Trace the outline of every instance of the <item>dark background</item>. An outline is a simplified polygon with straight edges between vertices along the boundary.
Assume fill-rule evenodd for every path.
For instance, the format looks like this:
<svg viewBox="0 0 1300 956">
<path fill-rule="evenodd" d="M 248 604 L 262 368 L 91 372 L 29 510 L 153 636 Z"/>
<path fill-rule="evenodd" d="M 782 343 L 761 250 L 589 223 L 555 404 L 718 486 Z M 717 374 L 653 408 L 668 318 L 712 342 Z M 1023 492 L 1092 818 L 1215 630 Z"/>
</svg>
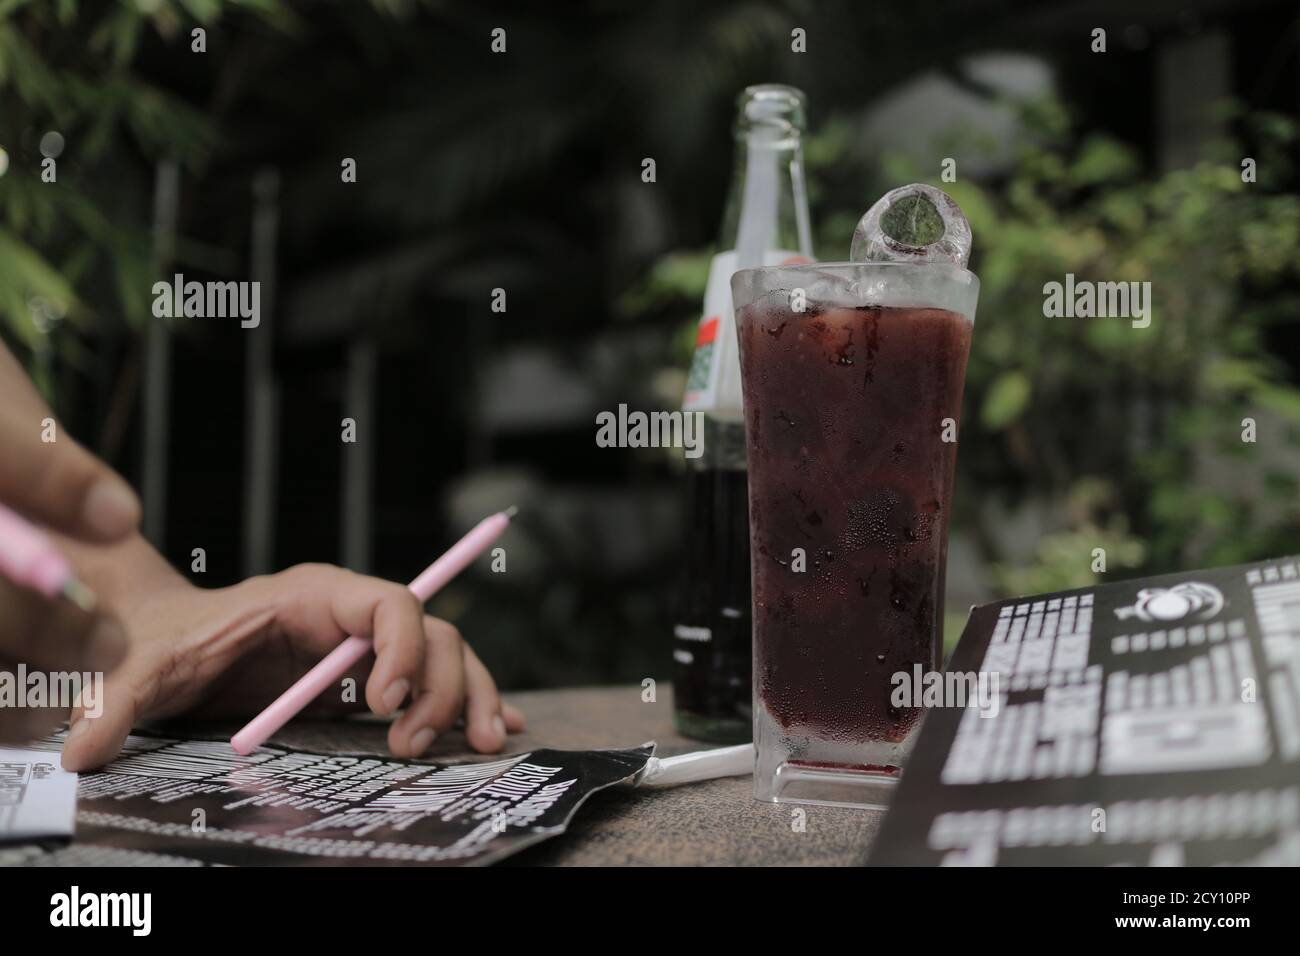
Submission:
<svg viewBox="0 0 1300 956">
<path fill-rule="evenodd" d="M 436 599 L 433 610 L 456 621 L 506 688 L 665 678 L 681 546 L 681 463 L 665 452 L 596 448 L 595 413 L 616 407 L 672 408 L 680 399 L 693 329 L 732 171 L 735 96 L 751 82 L 791 82 L 809 96 L 808 168 L 819 257 L 845 259 L 853 222 L 886 189 L 917 178 L 950 189 L 971 216 L 982 294 L 964 415 L 948 604 L 950 632 L 976 600 L 1095 581 L 1093 548 L 1106 548 L 1110 577 L 1270 556 L 1296 548 L 1298 253 L 1294 123 L 1300 94 L 1300 22 L 1294 2 L 632 3 L 155 2 L 134 4 L 19 3 L 0 17 L 0 141 L 9 163 L 0 180 L 0 327 L 72 430 L 145 491 L 148 534 L 180 568 L 204 548 L 210 587 L 303 561 L 333 561 L 404 582 L 482 515 L 513 503 L 523 510 L 507 540 L 508 574 L 477 568 Z M 1131 338 L 1042 318 L 1040 285 L 1069 271 L 1106 280 L 1151 279 L 1158 309 L 1149 334 Z M 160 329 L 150 316 L 152 282 L 176 271 L 191 279 L 262 279 L 262 328 L 250 333 L 232 319 L 179 320 Z M 250 524 L 249 421 L 275 421 L 269 520 Z M 44 133 L 61 135 L 57 185 L 39 183 Z M 274 390 L 275 415 L 250 410 L 255 386 Z M 938 181 L 941 158 L 958 158 L 958 184 Z M 1242 417 L 1259 420 L 1259 443 L 1241 445 Z M 1259 183 L 1240 185 L 1244 156 L 1259 160 Z M 342 418 L 357 419 L 358 442 L 340 443 Z M 356 158 L 357 183 L 340 182 L 342 158 Z M 641 182 L 642 158 L 656 159 L 657 182 Z M 507 52 L 490 51 L 493 28 L 507 30 Z M 492 289 L 506 289 L 507 312 L 491 311 Z M 791 52 L 793 29 L 806 30 L 807 53 Z M 206 53 L 191 51 L 193 28 L 206 30 Z M 1092 52 L 1094 28 L 1106 30 L 1106 52 Z"/>
</svg>

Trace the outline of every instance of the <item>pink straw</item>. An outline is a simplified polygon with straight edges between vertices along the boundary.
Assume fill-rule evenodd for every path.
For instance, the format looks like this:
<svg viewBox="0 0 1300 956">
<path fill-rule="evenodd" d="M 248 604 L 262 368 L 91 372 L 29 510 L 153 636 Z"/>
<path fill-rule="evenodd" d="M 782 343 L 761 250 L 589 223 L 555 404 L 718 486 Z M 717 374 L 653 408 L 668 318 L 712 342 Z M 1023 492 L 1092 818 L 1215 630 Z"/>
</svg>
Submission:
<svg viewBox="0 0 1300 956">
<path fill-rule="evenodd" d="M 249 755 L 321 694 L 335 684 L 372 649 L 372 639 L 363 637 L 351 635 L 231 738 L 232 748 L 240 755 Z M 513 508 L 491 515 L 480 522 L 412 582 L 408 587 L 422 603 L 426 601 L 484 552 L 505 530 L 517 509 Z"/>
</svg>

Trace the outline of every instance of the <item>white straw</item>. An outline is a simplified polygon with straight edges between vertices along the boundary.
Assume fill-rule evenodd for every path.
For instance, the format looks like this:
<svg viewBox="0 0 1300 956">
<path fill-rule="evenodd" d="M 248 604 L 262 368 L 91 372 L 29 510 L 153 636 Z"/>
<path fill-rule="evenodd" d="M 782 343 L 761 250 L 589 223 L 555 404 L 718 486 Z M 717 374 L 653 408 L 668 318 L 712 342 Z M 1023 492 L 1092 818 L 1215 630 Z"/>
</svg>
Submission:
<svg viewBox="0 0 1300 956">
<path fill-rule="evenodd" d="M 689 753 L 670 757 L 650 759 L 635 784 L 639 787 L 666 787 L 718 778 L 753 774 L 755 753 L 752 743 L 730 747 Z"/>
</svg>

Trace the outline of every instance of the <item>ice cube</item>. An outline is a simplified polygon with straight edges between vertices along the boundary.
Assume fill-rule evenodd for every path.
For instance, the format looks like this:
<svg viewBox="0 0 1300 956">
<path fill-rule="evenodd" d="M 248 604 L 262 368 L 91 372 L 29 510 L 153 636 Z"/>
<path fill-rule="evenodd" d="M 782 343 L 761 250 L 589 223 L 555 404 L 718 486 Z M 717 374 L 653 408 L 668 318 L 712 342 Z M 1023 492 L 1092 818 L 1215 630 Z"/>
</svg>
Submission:
<svg viewBox="0 0 1300 956">
<path fill-rule="evenodd" d="M 968 262 L 972 238 L 969 224 L 956 202 L 941 190 L 924 184 L 911 184 L 890 191 L 874 204 L 858 223 L 853 236 L 850 259 L 855 262 L 878 262 L 951 263 L 964 268 Z"/>
</svg>

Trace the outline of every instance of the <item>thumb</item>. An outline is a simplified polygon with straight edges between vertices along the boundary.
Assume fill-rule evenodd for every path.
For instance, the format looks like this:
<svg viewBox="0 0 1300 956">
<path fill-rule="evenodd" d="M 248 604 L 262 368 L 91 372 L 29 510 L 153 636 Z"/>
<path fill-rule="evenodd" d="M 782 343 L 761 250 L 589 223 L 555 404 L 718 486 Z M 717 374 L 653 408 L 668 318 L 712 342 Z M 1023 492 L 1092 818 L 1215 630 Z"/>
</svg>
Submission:
<svg viewBox="0 0 1300 956">
<path fill-rule="evenodd" d="M 61 426 L 50 415 L 11 406 L 0 414 L 0 446 L 6 450 L 0 457 L 0 499 L 33 520 L 54 530 L 85 541 L 106 542 L 118 540 L 135 529 L 140 519 L 140 503 L 128 484 L 110 468 L 61 431 Z"/>
<path fill-rule="evenodd" d="M 124 742 L 135 722 L 137 710 L 133 676 L 121 668 L 106 680 L 98 678 L 92 691 L 84 689 L 82 698 L 72 712 L 70 726 L 62 751 L 62 766 L 66 771 L 77 772 L 95 769 L 109 762 L 120 753 Z"/>
</svg>

